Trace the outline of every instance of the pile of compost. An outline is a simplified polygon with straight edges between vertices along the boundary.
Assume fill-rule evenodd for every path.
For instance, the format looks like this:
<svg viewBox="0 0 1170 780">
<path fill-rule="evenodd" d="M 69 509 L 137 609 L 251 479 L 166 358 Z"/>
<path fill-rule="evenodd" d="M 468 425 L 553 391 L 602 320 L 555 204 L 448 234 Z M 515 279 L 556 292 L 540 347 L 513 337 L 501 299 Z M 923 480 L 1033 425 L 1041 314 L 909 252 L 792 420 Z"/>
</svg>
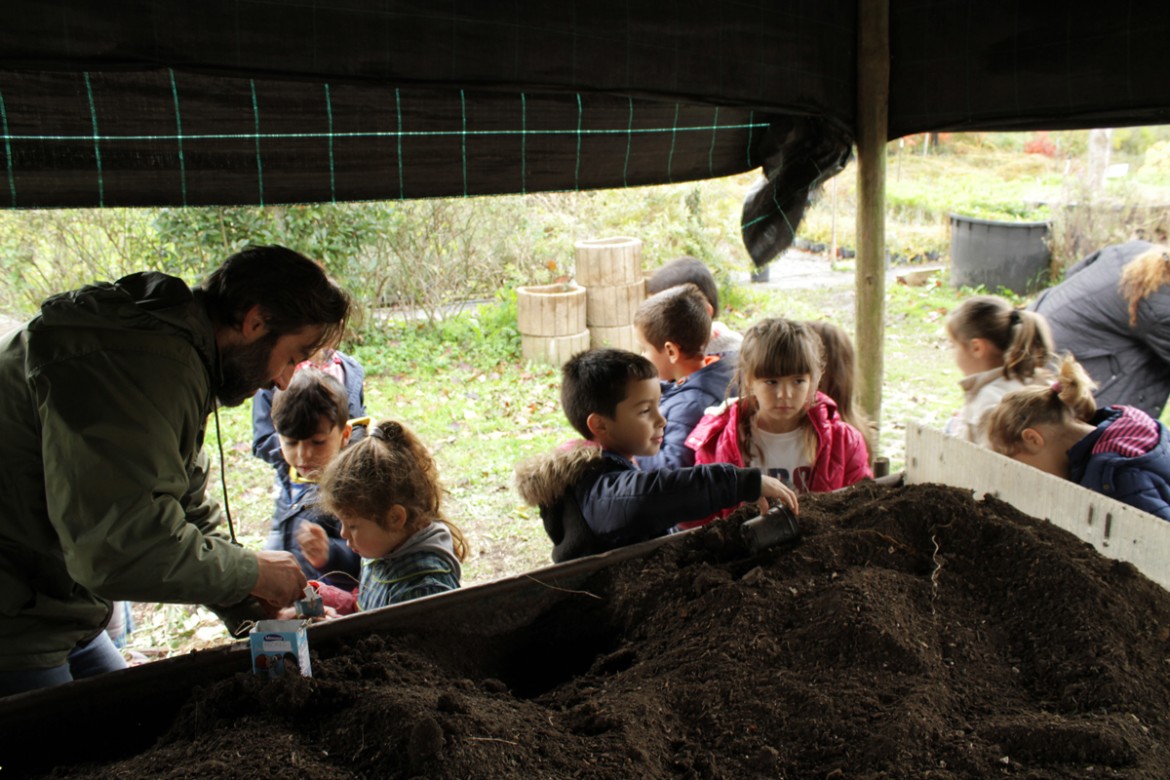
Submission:
<svg viewBox="0 0 1170 780">
<path fill-rule="evenodd" d="M 976 501 L 966 492 L 941 486 L 864 487 L 802 499 L 801 541 L 752 557 L 740 539 L 736 517 L 601 572 L 512 641 L 510 652 L 479 653 L 475 639 L 444 626 L 425 636 L 363 636 L 313 658 L 313 677 L 266 681 L 243 673 L 195 691 L 167 733 L 149 751 L 106 765 L 56 769 L 54 777 L 549 778 L 1161 778 L 1170 777 L 1170 595 L 1127 564 L 1111 561 L 1067 533 L 992 499 Z"/>
</svg>

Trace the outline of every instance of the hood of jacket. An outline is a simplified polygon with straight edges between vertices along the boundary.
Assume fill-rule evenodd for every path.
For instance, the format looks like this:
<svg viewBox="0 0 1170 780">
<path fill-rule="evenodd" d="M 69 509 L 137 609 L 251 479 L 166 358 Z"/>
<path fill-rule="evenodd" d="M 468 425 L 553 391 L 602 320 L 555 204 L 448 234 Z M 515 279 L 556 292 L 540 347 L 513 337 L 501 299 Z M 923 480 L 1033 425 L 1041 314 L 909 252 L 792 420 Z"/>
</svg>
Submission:
<svg viewBox="0 0 1170 780">
<path fill-rule="evenodd" d="M 515 470 L 515 486 L 521 498 L 527 503 L 534 506 L 549 506 L 557 502 L 589 470 L 603 467 L 603 449 L 595 443 L 583 440 L 575 440 L 562 445 L 551 451 L 530 458 L 520 463 Z"/>
<path fill-rule="evenodd" d="M 42 304 L 40 315 L 28 324 L 30 335 L 51 328 L 74 328 L 92 331 L 130 329 L 140 331 L 154 330 L 180 336 L 193 345 L 208 370 L 214 387 L 219 384 L 218 356 L 213 327 L 201 301 L 201 292 L 191 289 L 179 278 L 156 272 L 142 272 L 129 275 L 111 283 L 97 283 L 51 297 Z"/>
<path fill-rule="evenodd" d="M 454 546 L 453 537 L 445 522 L 435 521 L 413 534 L 392 552 L 383 557 L 389 559 L 400 557 L 406 555 L 426 552 L 454 558 Z"/>
</svg>

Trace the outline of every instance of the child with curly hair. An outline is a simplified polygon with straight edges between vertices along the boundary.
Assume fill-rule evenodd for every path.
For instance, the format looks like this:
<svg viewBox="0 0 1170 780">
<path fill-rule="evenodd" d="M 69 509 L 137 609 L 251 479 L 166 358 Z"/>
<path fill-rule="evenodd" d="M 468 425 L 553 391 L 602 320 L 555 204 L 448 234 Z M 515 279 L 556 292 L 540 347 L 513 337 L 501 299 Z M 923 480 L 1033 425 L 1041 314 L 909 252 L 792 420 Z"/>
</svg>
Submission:
<svg viewBox="0 0 1170 780">
<path fill-rule="evenodd" d="M 423 443 L 407 428 L 397 421 L 385 420 L 370 429 L 365 440 L 344 450 L 326 469 L 320 484 L 321 503 L 341 521 L 341 535 L 362 560 L 359 588 L 352 594 L 325 586 L 319 588 L 323 601 L 343 615 L 356 610 L 365 611 L 459 588 L 462 563 L 469 552 L 463 533 L 442 514 L 441 502 L 443 491 L 435 462 Z"/>
</svg>

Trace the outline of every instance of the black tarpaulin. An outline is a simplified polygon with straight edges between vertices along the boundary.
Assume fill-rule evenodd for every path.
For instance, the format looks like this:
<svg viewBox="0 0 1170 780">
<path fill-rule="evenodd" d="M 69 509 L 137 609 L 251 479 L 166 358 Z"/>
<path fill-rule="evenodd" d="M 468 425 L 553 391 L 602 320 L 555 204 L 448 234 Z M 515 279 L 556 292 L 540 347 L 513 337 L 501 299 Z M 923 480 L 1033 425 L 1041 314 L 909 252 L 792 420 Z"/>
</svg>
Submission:
<svg viewBox="0 0 1170 780">
<path fill-rule="evenodd" d="M 720 176 L 757 167 L 756 146 L 769 127 L 766 117 L 753 111 L 716 106 L 661 103 L 602 93 L 547 93 L 459 90 L 455 92 L 360 83 L 296 82 L 229 78 L 155 70 L 111 74 L 107 72 L 23 74 L 19 87 L 3 89 L 9 175 L 3 193 L 11 206 L 127 206 L 151 204 L 187 205 L 388 199 L 633 186 Z M 40 123 L 45 111 L 56 111 L 54 132 L 46 133 Z"/>
<path fill-rule="evenodd" d="M 1068 129 L 1166 123 L 1170 118 L 1170 82 L 1166 78 L 1165 51 L 1170 31 L 1170 4 L 1156 0 L 1123 0 L 1119 2 L 1036 2 L 1028 0 L 990 0 L 984 2 L 925 0 L 891 0 L 890 138 L 926 131 Z"/>
<path fill-rule="evenodd" d="M 0 30 L 0 206 L 20 208 L 71 206 L 251 204 L 409 198 L 621 187 L 705 178 L 762 168 L 768 178 L 744 203 L 745 240 L 756 263 L 766 262 L 789 243 L 812 190 L 844 163 L 855 131 L 857 0 L 706 2 L 597 2 L 350 0 L 320 4 L 282 0 L 97 2 L 9 0 Z M 939 0 L 890 0 L 890 136 L 939 129 L 1067 128 L 1165 122 L 1170 100 L 1161 54 L 1170 26 L 1170 5 L 1152 0 L 1117 3 Z"/>
</svg>

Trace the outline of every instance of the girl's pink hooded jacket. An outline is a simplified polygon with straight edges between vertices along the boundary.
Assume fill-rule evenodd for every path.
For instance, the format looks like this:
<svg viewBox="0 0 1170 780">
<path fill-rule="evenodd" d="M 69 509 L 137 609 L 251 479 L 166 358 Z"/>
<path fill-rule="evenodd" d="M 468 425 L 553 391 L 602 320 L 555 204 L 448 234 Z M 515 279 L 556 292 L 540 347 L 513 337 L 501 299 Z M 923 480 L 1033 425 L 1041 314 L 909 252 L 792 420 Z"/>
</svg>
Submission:
<svg viewBox="0 0 1170 780">
<path fill-rule="evenodd" d="M 815 400 L 808 413 L 818 439 L 810 492 L 825 492 L 851 485 L 865 478 L 872 478 L 868 453 L 864 438 L 857 429 L 840 419 L 835 401 L 818 390 Z M 710 463 L 727 463 L 740 467 L 744 466 L 737 435 L 739 403 L 732 399 L 719 411 L 706 414 L 688 436 L 685 444 L 696 452 L 695 465 Z"/>
</svg>

